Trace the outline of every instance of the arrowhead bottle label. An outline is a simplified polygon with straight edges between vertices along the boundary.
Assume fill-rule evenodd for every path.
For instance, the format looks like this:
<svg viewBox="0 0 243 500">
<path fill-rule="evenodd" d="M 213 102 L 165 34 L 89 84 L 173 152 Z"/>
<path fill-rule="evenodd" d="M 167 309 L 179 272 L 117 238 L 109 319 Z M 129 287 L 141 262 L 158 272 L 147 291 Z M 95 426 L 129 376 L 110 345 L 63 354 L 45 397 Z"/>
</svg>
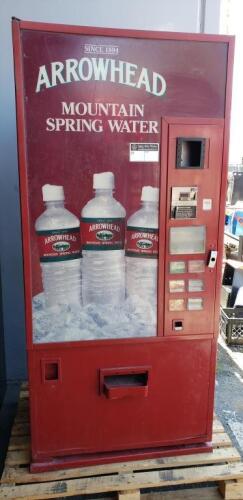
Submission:
<svg viewBox="0 0 243 500">
<path fill-rule="evenodd" d="M 131 226 L 127 226 L 126 241 L 126 256 L 133 257 L 137 257 L 158 258 L 158 229 L 137 227 Z"/>
<path fill-rule="evenodd" d="M 81 220 L 81 234 L 82 250 L 120 250 L 124 248 L 125 242 L 125 218 L 87 218 L 83 217 Z"/>
<path fill-rule="evenodd" d="M 77 228 L 73 228 L 50 230 L 43 230 L 37 231 L 40 260 L 40 262 L 52 262 L 68 260 L 80 258 L 81 254 L 80 231 L 78 226 Z"/>
</svg>

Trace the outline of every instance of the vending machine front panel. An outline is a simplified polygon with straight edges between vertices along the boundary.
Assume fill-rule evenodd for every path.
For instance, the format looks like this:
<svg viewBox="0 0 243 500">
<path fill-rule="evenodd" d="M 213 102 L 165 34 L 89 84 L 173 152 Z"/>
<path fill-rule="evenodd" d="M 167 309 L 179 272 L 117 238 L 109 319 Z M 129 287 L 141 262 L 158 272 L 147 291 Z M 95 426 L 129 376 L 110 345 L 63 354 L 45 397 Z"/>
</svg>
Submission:
<svg viewBox="0 0 243 500">
<path fill-rule="evenodd" d="M 31 435 L 31 468 L 32 472 L 111 461 L 199 452 L 211 449 L 218 312 L 223 220 L 227 160 L 233 41 L 231 37 L 180 34 L 53 25 L 13 20 L 21 207 L 22 220 Z"/>
</svg>

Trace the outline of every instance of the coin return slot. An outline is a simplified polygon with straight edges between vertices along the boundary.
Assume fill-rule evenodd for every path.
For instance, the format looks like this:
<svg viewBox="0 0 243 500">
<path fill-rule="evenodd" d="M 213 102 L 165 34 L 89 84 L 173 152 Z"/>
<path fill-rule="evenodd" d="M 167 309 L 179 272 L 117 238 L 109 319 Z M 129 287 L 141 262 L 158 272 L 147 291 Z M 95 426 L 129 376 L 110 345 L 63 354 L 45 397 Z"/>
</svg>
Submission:
<svg viewBox="0 0 243 500">
<path fill-rule="evenodd" d="M 204 168 L 205 144 L 205 139 L 199 138 L 181 138 L 183 137 L 177 139 L 176 167 L 177 168 Z"/>
<path fill-rule="evenodd" d="M 181 320 L 174 320 L 173 323 L 173 330 L 178 331 L 182 331 L 183 329 L 183 321 Z"/>
</svg>

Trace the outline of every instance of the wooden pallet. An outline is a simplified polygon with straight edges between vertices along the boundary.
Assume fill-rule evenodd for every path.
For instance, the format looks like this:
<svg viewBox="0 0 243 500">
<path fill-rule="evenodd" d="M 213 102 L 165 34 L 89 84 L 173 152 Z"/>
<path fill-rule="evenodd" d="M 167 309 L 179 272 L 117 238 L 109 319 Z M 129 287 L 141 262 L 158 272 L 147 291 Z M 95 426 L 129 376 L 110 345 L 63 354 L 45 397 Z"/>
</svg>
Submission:
<svg viewBox="0 0 243 500">
<path fill-rule="evenodd" d="M 138 500 L 142 496 L 142 500 L 199 500 L 213 500 L 221 498 L 230 499 L 243 499 L 243 465 L 238 451 L 234 448 L 230 439 L 219 420 L 215 417 L 214 421 L 213 444 L 213 452 L 183 456 L 169 457 L 137 461 L 69 469 L 65 470 L 31 474 L 29 470 L 30 450 L 28 411 L 28 389 L 26 385 L 22 385 L 17 414 L 13 426 L 0 487 L 0 499 L 22 499 L 26 500 L 60 498 L 77 495 L 79 499 L 88 494 L 93 499 L 97 493 L 104 496 L 108 492 L 114 492 L 114 498 L 121 500 Z M 173 491 L 154 491 L 154 488 L 162 488 L 169 487 Z M 144 489 L 153 489 L 153 493 L 140 493 Z M 183 489 L 178 489 L 178 485 L 183 485 Z M 208 482 L 215 485 L 208 487 Z"/>
</svg>

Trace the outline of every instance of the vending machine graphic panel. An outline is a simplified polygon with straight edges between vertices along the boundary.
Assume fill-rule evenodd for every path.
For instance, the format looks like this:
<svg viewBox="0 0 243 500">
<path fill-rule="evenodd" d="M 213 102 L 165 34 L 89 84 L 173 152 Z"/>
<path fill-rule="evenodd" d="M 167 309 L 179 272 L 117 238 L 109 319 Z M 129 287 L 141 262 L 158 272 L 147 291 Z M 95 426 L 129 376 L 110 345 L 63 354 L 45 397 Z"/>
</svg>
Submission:
<svg viewBox="0 0 243 500">
<path fill-rule="evenodd" d="M 232 38 L 226 37 L 61 26 L 13 20 L 21 206 L 23 238 L 32 453 L 31 471 L 37 471 L 111 461 L 211 450 L 213 402 L 222 247 L 223 210 L 225 193 L 232 63 Z"/>
</svg>

